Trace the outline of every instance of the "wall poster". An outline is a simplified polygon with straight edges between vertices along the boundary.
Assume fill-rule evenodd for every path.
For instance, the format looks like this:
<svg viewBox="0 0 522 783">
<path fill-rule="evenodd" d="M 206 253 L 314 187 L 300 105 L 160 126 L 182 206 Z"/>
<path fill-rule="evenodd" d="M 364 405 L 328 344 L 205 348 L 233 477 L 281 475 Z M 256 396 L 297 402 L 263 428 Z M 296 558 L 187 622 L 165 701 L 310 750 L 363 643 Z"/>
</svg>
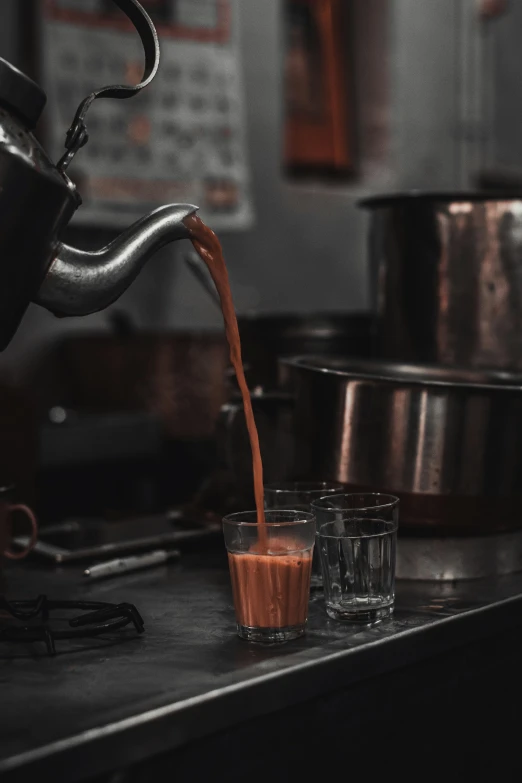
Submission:
<svg viewBox="0 0 522 783">
<path fill-rule="evenodd" d="M 69 171 L 85 201 L 76 218 L 77 223 L 123 227 L 153 208 L 172 202 L 194 203 L 200 207 L 202 217 L 215 229 L 246 229 L 253 220 L 247 157 L 241 67 L 238 42 L 237 0 L 141 0 L 157 25 L 162 54 L 160 69 L 153 83 L 140 94 L 128 100 L 99 100 L 91 107 L 87 119 L 90 141 L 78 154 Z M 143 70 L 143 54 L 137 33 L 112 0 L 43 0 L 43 82 L 48 94 L 49 146 L 56 160 L 62 156 L 65 135 L 80 101 L 94 89 L 113 83 L 139 83 Z"/>
<path fill-rule="evenodd" d="M 286 127 L 285 162 L 289 172 L 318 171 L 350 174 L 355 164 L 355 153 L 352 136 L 353 106 L 347 79 L 350 62 L 347 52 L 349 45 L 347 38 L 345 20 L 351 8 L 342 0 L 285 0 L 284 6 L 286 27 L 285 75 Z"/>
</svg>

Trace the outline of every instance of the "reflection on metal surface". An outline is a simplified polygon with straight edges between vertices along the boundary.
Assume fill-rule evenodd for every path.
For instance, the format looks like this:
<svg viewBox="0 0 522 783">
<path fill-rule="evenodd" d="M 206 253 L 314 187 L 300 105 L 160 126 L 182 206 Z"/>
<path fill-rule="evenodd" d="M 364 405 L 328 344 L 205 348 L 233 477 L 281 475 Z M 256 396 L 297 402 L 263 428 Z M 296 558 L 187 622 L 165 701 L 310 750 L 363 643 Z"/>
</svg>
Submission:
<svg viewBox="0 0 522 783">
<path fill-rule="evenodd" d="M 399 538 L 397 550 L 397 559 L 396 574 L 398 579 L 433 580 L 449 581 L 465 579 L 474 579 L 514 573 L 522 570 L 522 531 L 479 537 L 455 538 L 448 537 L 442 538 Z"/>
<path fill-rule="evenodd" d="M 408 429 L 409 413 L 408 394 L 406 390 L 398 389 L 396 394 L 391 402 L 390 411 L 390 436 L 386 446 L 387 451 L 385 452 L 383 464 L 385 471 L 385 475 L 383 479 L 387 483 L 392 480 L 392 472 L 395 471 L 403 480 L 408 469 L 405 452 L 398 450 L 395 445 L 402 438 L 402 434 Z"/>
<path fill-rule="evenodd" d="M 357 411 L 353 409 L 356 401 L 356 395 L 353 387 L 346 388 L 346 393 L 344 402 L 343 421 L 343 425 L 341 429 L 341 442 L 340 446 L 341 460 L 344 465 L 349 464 L 351 458 L 350 451 L 350 447 L 352 435 L 352 422 L 356 419 Z"/>
<path fill-rule="evenodd" d="M 473 204 L 466 202 L 460 203 L 451 203 L 448 208 L 448 211 L 453 215 L 466 215 L 472 212 L 473 208 Z"/>
</svg>

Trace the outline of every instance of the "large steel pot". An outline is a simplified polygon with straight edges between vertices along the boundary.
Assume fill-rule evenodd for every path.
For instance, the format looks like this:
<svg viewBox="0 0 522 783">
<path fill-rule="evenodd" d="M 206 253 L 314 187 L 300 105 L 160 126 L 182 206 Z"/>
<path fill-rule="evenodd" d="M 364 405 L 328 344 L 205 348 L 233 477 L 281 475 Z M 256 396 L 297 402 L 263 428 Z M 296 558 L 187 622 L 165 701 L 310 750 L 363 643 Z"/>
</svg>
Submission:
<svg viewBox="0 0 522 783">
<path fill-rule="evenodd" d="M 401 361 L 438 363 L 449 366 L 522 370 L 522 197 L 473 193 L 412 193 L 401 195 L 371 198 L 361 203 L 371 211 L 370 221 L 369 248 L 379 325 L 375 356 Z"/>
<path fill-rule="evenodd" d="M 337 480 L 357 488 L 390 492 L 401 497 L 401 529 L 404 534 L 476 535 L 522 528 L 522 378 L 499 372 L 483 372 L 350 359 L 305 357 L 283 360 L 284 370 L 295 397 L 294 423 L 296 476 L 310 479 L 316 476 Z"/>
</svg>

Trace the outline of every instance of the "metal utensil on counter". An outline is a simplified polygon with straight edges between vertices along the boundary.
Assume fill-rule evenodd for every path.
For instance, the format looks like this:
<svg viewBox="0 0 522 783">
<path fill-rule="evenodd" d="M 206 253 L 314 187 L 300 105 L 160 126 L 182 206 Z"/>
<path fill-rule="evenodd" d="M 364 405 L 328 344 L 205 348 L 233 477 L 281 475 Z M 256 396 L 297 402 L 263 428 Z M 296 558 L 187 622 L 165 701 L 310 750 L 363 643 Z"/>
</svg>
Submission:
<svg viewBox="0 0 522 783">
<path fill-rule="evenodd" d="M 398 361 L 436 363 L 448 366 L 468 366 L 516 371 L 522 371 L 522 189 L 517 196 L 507 190 L 503 193 L 473 192 L 466 193 L 408 192 L 370 198 L 360 204 L 370 210 L 369 253 L 375 300 L 378 311 L 377 356 Z"/>
<path fill-rule="evenodd" d="M 522 376 L 506 373 L 327 357 L 300 357 L 284 360 L 295 396 L 294 423 L 296 474 L 305 479 L 320 475 L 345 483 L 355 491 L 384 491 L 401 497 L 401 536 L 417 537 L 423 554 L 409 557 L 412 564 L 427 563 L 433 555 L 433 537 L 451 541 L 451 551 L 460 553 L 459 567 L 452 570 L 453 578 L 471 578 L 516 570 L 522 563 L 521 489 L 522 483 Z M 476 541 L 481 537 L 484 552 L 479 561 L 475 545 L 472 562 L 466 562 L 465 541 Z M 438 578 L 450 570 L 437 567 L 436 572 L 424 573 L 423 578 Z M 504 541 L 501 554 L 495 543 L 501 533 Z M 421 569 L 415 564 L 417 579 Z"/>
<path fill-rule="evenodd" d="M 124 558 L 117 559 L 93 565 L 84 571 L 84 576 L 90 579 L 100 579 L 114 576 L 148 568 L 165 563 L 169 561 L 179 559 L 180 555 L 180 550 L 158 550 L 146 554 Z"/>
</svg>

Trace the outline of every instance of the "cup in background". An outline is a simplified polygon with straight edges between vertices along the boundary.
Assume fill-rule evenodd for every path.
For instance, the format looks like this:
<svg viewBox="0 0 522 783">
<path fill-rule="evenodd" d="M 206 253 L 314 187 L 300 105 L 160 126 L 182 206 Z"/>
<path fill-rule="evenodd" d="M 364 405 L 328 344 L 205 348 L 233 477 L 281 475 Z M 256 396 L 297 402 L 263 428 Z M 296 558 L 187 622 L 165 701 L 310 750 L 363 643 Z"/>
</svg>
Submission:
<svg viewBox="0 0 522 783">
<path fill-rule="evenodd" d="M 303 481 L 271 483 L 264 486 L 264 496 L 265 508 L 276 509 L 301 509 L 305 511 L 310 511 L 312 502 L 330 494 L 339 494 L 344 490 L 344 486 L 338 482 L 324 481 L 307 482 Z M 322 585 L 322 577 L 317 546 L 314 546 L 312 566 L 311 587 L 319 589 Z"/>
<path fill-rule="evenodd" d="M 266 510 L 264 524 L 258 524 L 256 511 L 234 513 L 223 519 L 223 527 L 229 562 L 238 635 L 245 640 L 263 643 L 284 642 L 301 636 L 305 631 L 308 613 L 312 556 L 315 538 L 315 518 L 309 511 L 291 510 Z"/>
<path fill-rule="evenodd" d="M 393 496 L 376 493 L 332 495 L 311 504 L 317 520 L 317 543 L 323 578 L 323 587 L 327 614 L 332 618 L 341 622 L 351 622 L 368 624 L 380 621 L 392 616 L 395 598 L 395 577 L 396 547 L 399 507 L 399 499 Z"/>
<path fill-rule="evenodd" d="M 38 531 L 37 520 L 32 510 L 27 506 L 23 504 L 10 503 L 10 497 L 14 487 L 0 487 L 0 558 L 4 556 L 13 560 L 21 559 L 27 556 L 36 543 Z M 31 529 L 28 545 L 19 551 L 10 549 L 10 541 L 13 535 L 12 528 L 13 514 L 20 513 L 25 515 L 29 521 Z"/>
</svg>

